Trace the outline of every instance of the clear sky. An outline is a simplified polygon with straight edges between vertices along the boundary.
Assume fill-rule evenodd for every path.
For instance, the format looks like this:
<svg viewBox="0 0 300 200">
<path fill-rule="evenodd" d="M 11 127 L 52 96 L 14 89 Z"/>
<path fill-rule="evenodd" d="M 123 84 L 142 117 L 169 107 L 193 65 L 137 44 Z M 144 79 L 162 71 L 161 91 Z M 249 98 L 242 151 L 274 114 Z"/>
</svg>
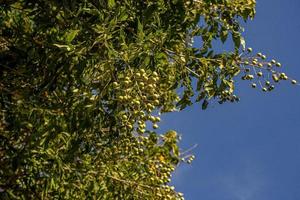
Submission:
<svg viewBox="0 0 300 200">
<path fill-rule="evenodd" d="M 247 81 L 239 81 L 237 93 L 241 99 L 240 103 L 214 104 L 209 106 L 207 110 L 202 111 L 199 105 L 195 105 L 181 112 L 165 115 L 160 125 L 163 130 L 175 129 L 182 135 L 181 148 L 186 149 L 197 143 L 197 148 L 193 150 L 196 157 L 195 161 L 190 165 L 183 165 L 174 173 L 173 182 L 178 191 L 185 193 L 186 200 L 300 200 L 300 86 L 294 86 L 286 82 L 278 85 L 272 93 L 264 93 L 258 89 L 252 89 Z M 292 77 L 300 81 L 300 11 L 300 0 L 257 0 L 257 13 L 256 18 L 245 26 L 246 30 L 244 35 L 248 45 L 256 51 L 261 51 L 270 58 L 274 58 L 281 62 L 283 66 L 282 70 Z"/>
</svg>

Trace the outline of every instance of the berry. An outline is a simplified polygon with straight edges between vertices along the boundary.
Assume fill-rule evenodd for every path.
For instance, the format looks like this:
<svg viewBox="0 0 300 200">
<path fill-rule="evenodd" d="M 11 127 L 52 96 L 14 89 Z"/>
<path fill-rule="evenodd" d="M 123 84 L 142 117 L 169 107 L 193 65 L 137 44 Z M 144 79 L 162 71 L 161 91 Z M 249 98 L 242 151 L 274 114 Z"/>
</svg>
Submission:
<svg viewBox="0 0 300 200">
<path fill-rule="evenodd" d="M 263 74 L 262 72 L 258 72 L 257 75 L 258 76 L 260 77 L 264 75 Z"/>
<path fill-rule="evenodd" d="M 122 119 L 125 120 L 127 120 L 127 116 L 124 114 L 123 116 L 122 114 Z"/>
<path fill-rule="evenodd" d="M 113 86 L 116 87 L 119 85 L 117 82 L 113 82 Z"/>
<path fill-rule="evenodd" d="M 293 84 L 297 84 L 297 81 L 296 80 L 292 80 L 291 83 Z"/>
<path fill-rule="evenodd" d="M 135 74 L 137 76 L 135 77 L 139 77 L 137 78 L 141 77 L 141 74 L 139 72 Z"/>
<path fill-rule="evenodd" d="M 279 80 L 278 76 L 275 74 L 274 75 L 273 73 L 272 78 L 274 81 L 274 82 L 278 82 Z"/>
<path fill-rule="evenodd" d="M 274 85 L 270 85 L 272 86 L 269 86 L 268 90 L 271 91 L 276 87 Z"/>
<path fill-rule="evenodd" d="M 153 124 L 153 128 L 156 129 L 160 128 L 159 127 L 157 124 Z"/>
</svg>

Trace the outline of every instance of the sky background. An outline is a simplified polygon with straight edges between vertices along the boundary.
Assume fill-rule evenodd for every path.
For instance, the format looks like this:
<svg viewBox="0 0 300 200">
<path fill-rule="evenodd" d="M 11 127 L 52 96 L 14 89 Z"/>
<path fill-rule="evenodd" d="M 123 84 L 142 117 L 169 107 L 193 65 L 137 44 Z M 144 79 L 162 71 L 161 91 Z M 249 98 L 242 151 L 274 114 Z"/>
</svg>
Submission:
<svg viewBox="0 0 300 200">
<path fill-rule="evenodd" d="M 294 86 L 287 82 L 280 83 L 273 92 L 264 93 L 259 89 L 252 89 L 248 81 L 239 81 L 236 92 L 241 99 L 240 103 L 211 104 L 206 111 L 201 111 L 201 105 L 195 105 L 181 112 L 173 113 L 163 116 L 163 121 L 160 125 L 162 130 L 173 129 L 178 131 L 182 136 L 181 146 L 183 150 L 198 143 L 198 147 L 192 151 L 197 157 L 191 165 L 184 164 L 180 166 L 173 176 L 173 183 L 178 191 L 184 192 L 186 200 L 300 200 L 300 86 Z M 257 52 L 261 51 L 270 58 L 274 58 L 282 63 L 284 71 L 291 77 L 300 80 L 300 39 L 300 0 L 257 0 L 257 14 L 255 19 L 247 23 L 244 35 L 248 46 Z"/>
</svg>

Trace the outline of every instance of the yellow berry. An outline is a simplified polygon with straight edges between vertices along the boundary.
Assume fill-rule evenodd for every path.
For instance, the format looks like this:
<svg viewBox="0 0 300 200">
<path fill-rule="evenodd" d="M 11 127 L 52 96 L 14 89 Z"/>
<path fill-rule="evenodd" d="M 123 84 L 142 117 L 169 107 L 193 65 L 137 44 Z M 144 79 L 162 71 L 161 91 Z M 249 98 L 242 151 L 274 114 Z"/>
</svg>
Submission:
<svg viewBox="0 0 300 200">
<path fill-rule="evenodd" d="M 153 128 L 156 129 L 160 128 L 159 127 L 157 124 L 153 124 Z"/>
<path fill-rule="evenodd" d="M 141 77 L 141 75 L 138 71 L 135 75 L 137 76 L 135 77 L 139 77 L 137 78 Z"/>
<path fill-rule="evenodd" d="M 113 82 L 113 86 L 116 87 L 119 85 L 117 82 Z"/>
<path fill-rule="evenodd" d="M 278 76 L 275 74 L 274 75 L 273 73 L 272 78 L 274 81 L 274 82 L 278 82 L 279 80 Z"/>
</svg>

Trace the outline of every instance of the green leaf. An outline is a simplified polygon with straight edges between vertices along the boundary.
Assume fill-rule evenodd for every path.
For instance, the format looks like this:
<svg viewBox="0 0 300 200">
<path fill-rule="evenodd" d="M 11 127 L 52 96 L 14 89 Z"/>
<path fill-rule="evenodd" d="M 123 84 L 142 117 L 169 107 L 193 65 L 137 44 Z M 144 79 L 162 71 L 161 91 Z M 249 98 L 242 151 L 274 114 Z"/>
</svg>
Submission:
<svg viewBox="0 0 300 200">
<path fill-rule="evenodd" d="M 68 44 L 72 42 L 80 31 L 81 30 L 71 30 L 67 32 L 66 32 L 64 36 L 66 43 L 68 43 Z"/>
<path fill-rule="evenodd" d="M 119 16 L 119 20 L 122 21 L 124 21 L 128 19 L 128 14 L 124 12 L 120 14 L 122 15 Z"/>
<path fill-rule="evenodd" d="M 138 18 L 138 20 L 137 35 L 139 40 L 142 41 L 144 38 L 143 26 L 140 21 Z"/>
<path fill-rule="evenodd" d="M 239 48 L 241 44 L 241 34 L 238 32 L 233 32 L 232 35 L 232 39 L 234 43 L 235 48 L 238 49 L 239 49 Z"/>
<path fill-rule="evenodd" d="M 113 8 L 115 5 L 115 0 L 108 0 L 108 6 L 109 8 Z"/>
</svg>

